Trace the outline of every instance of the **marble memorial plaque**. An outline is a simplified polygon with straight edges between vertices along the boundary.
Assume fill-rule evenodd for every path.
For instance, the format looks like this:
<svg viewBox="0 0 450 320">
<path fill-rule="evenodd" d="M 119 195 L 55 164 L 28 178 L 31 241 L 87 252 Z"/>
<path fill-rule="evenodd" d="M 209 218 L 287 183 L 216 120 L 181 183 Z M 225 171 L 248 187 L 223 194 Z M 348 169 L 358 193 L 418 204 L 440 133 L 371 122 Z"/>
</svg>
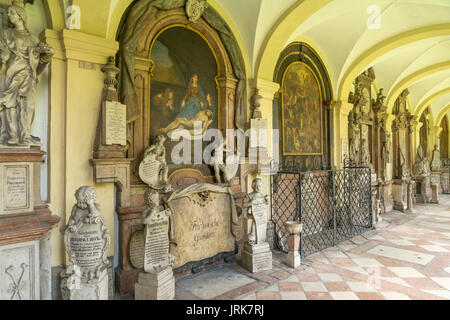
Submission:
<svg viewBox="0 0 450 320">
<path fill-rule="evenodd" d="M 256 243 L 259 244 L 266 242 L 267 230 L 267 223 L 268 219 L 267 217 L 268 211 L 268 207 L 266 203 L 264 198 L 256 201 L 252 204 L 252 215 L 255 222 L 256 228 Z"/>
<path fill-rule="evenodd" d="M 90 215 L 88 215 L 76 226 L 70 227 L 66 230 L 65 239 L 66 248 L 71 262 L 79 266 L 82 270 L 94 270 L 107 263 L 106 256 L 106 252 L 109 242 L 109 238 L 107 235 L 106 224 L 103 218 Z"/>
<path fill-rule="evenodd" d="M 29 212 L 33 210 L 33 199 L 31 190 L 32 182 L 33 163 L 6 163 L 1 165 L 1 178 L 2 184 L 0 188 L 2 189 L 1 196 L 1 203 L 0 214 L 5 214 Z"/>
<path fill-rule="evenodd" d="M 34 241 L 4 246 L 0 246 L 0 300 L 40 300 L 39 271 L 39 241 Z"/>
<path fill-rule="evenodd" d="M 174 221 L 177 246 L 174 245 L 172 253 L 175 257 L 174 269 L 182 266 L 189 262 L 200 261 L 214 256 L 220 253 L 234 251 L 235 247 L 235 241 L 231 231 L 231 206 L 230 195 L 226 193 L 216 193 L 210 192 L 207 194 L 194 194 L 190 196 L 172 200 L 169 203 Z"/>
<path fill-rule="evenodd" d="M 129 255 L 130 261 L 133 267 L 139 269 L 145 268 L 144 267 L 145 242 L 145 232 L 144 230 L 140 230 L 135 232 L 134 232 L 131 237 L 129 247 Z"/>
<path fill-rule="evenodd" d="M 250 122 L 251 122 L 250 127 L 250 148 L 254 148 L 258 147 L 263 148 L 267 148 L 267 140 L 268 142 L 267 135 L 268 135 L 267 128 L 268 127 L 267 123 L 267 119 L 251 119 Z"/>
<path fill-rule="evenodd" d="M 145 272 L 149 272 L 149 273 L 164 269 L 170 265 L 169 252 L 169 217 L 172 212 L 168 209 L 165 210 L 154 215 L 146 222 L 145 243 L 144 268 Z"/>
<path fill-rule="evenodd" d="M 115 144 L 125 146 L 126 144 L 126 105 L 122 104 L 118 102 L 110 101 L 106 101 L 103 107 L 103 133 L 104 141 L 105 145 L 113 145 Z"/>
</svg>

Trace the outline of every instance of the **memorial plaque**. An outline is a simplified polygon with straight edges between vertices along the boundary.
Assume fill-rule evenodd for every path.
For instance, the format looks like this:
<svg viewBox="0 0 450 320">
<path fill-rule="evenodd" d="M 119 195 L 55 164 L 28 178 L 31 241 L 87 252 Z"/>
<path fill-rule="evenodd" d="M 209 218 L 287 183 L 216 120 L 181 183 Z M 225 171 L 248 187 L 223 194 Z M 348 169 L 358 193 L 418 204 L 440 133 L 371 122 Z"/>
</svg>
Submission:
<svg viewBox="0 0 450 320">
<path fill-rule="evenodd" d="M 126 146 L 126 105 L 120 104 L 119 102 L 111 101 L 106 101 L 103 107 L 103 133 L 104 141 L 105 145 L 119 145 Z"/>
<path fill-rule="evenodd" d="M 145 232 L 144 230 L 140 230 L 138 231 L 137 231 L 132 234 L 129 246 L 129 251 L 130 261 L 133 267 L 139 269 L 145 268 L 144 267 L 145 242 Z"/>
<path fill-rule="evenodd" d="M 267 232 L 267 223 L 268 219 L 267 217 L 268 211 L 268 207 L 264 198 L 255 201 L 252 205 L 252 216 L 254 220 L 256 228 L 256 243 L 259 244 L 266 242 Z"/>
<path fill-rule="evenodd" d="M 33 205 L 31 189 L 32 179 L 32 172 L 33 164 L 29 163 L 17 163 L 13 164 L 3 164 L 1 171 L 2 176 L 1 177 L 2 184 L 0 188 L 2 188 L 1 197 L 1 209 L 0 214 L 7 214 L 20 212 L 20 213 L 32 211 L 33 209 Z"/>
<path fill-rule="evenodd" d="M 153 215 L 146 221 L 145 244 L 144 269 L 148 273 L 160 271 L 171 265 L 169 253 L 169 217 L 172 213 L 168 208 L 166 210 Z"/>
<path fill-rule="evenodd" d="M 200 261 L 214 256 L 220 253 L 234 251 L 235 247 L 235 241 L 231 231 L 232 227 L 232 207 L 231 196 L 227 193 L 201 192 L 188 195 L 168 202 L 172 212 L 172 218 L 174 222 L 177 246 L 173 246 L 173 252 L 171 252 L 175 257 L 174 269 L 182 266 L 189 262 Z"/>
<path fill-rule="evenodd" d="M 65 233 L 65 242 L 67 251 L 71 262 L 79 266 L 82 271 L 90 270 L 94 270 L 107 263 L 106 254 L 109 242 L 109 238 L 106 229 L 106 224 L 103 218 L 91 214 L 86 217 L 77 225 L 68 227 Z"/>
<path fill-rule="evenodd" d="M 257 148 L 255 147 L 267 148 L 267 140 L 268 142 L 267 136 L 268 132 L 266 131 L 268 130 L 267 119 L 251 119 L 250 122 L 251 122 L 250 127 L 250 148 Z"/>
<path fill-rule="evenodd" d="M 150 186 L 155 186 L 159 185 L 159 174 L 161 167 L 161 163 L 155 159 L 149 158 L 148 160 L 144 161 L 142 161 L 139 167 L 139 175 L 143 182 Z"/>
</svg>

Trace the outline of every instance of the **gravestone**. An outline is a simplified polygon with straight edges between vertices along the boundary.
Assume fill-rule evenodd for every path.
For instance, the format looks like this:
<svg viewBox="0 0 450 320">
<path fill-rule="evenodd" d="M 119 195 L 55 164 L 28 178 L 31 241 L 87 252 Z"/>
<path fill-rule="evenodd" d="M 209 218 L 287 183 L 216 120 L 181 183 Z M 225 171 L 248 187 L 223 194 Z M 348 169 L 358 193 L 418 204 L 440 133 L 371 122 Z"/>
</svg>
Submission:
<svg viewBox="0 0 450 320">
<path fill-rule="evenodd" d="M 150 189 L 145 193 L 144 197 L 147 203 L 147 206 L 143 213 L 143 222 L 145 225 L 144 272 L 140 273 L 138 282 L 135 286 L 135 300 L 172 300 L 175 295 L 175 281 L 173 275 L 172 266 L 174 262 L 174 258 L 169 252 L 170 248 L 169 243 L 169 230 L 171 213 L 170 209 L 160 210 L 159 194 L 155 191 Z"/>
<path fill-rule="evenodd" d="M 99 206 L 95 202 L 95 190 L 91 187 L 84 186 L 78 189 L 75 194 L 78 203 L 73 207 L 71 216 L 68 224 L 65 229 L 64 236 L 65 247 L 70 261 L 74 265 L 69 267 L 61 273 L 62 282 L 61 287 L 63 298 L 69 300 L 108 300 L 107 252 L 110 241 L 105 221 L 100 215 Z"/>
<path fill-rule="evenodd" d="M 244 216 L 247 222 L 247 226 L 250 225 L 250 231 L 247 235 L 247 240 L 244 247 L 241 259 L 241 265 L 252 273 L 272 269 L 272 253 L 269 245 L 267 241 L 268 203 L 268 197 L 261 193 L 263 187 L 262 180 L 258 178 L 252 182 L 253 192 L 246 195 L 243 204 Z M 246 231 L 248 232 L 248 226 Z"/>
<path fill-rule="evenodd" d="M 155 190 L 160 190 L 164 192 L 168 192 L 171 190 L 171 186 L 167 181 L 168 167 L 165 159 L 166 155 L 164 144 L 166 138 L 161 135 L 156 138 L 156 143 L 152 145 L 145 150 L 143 159 L 139 166 L 139 176 L 143 182 L 151 188 Z"/>
</svg>

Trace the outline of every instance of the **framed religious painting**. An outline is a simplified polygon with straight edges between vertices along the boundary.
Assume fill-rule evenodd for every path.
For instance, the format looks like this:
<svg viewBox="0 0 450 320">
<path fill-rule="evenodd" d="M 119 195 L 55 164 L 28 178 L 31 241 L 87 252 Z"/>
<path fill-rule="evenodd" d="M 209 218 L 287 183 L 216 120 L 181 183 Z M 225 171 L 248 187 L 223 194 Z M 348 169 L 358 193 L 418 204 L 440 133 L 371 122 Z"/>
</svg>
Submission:
<svg viewBox="0 0 450 320">
<path fill-rule="evenodd" d="M 160 134 L 166 135 L 170 140 L 176 131 L 187 130 L 193 139 L 201 139 L 207 129 L 219 129 L 219 101 L 217 85 L 218 65 L 214 52 L 205 38 L 198 31 L 175 25 L 161 31 L 152 44 L 151 51 L 151 59 L 154 63 L 150 87 L 150 141 L 154 141 L 155 137 Z"/>
<path fill-rule="evenodd" d="M 284 156 L 297 155 L 323 155 L 322 98 L 319 82 L 315 74 L 308 65 L 300 61 L 295 61 L 288 66 L 284 73 L 281 85 L 281 112 L 282 146 L 282 153 Z"/>
</svg>

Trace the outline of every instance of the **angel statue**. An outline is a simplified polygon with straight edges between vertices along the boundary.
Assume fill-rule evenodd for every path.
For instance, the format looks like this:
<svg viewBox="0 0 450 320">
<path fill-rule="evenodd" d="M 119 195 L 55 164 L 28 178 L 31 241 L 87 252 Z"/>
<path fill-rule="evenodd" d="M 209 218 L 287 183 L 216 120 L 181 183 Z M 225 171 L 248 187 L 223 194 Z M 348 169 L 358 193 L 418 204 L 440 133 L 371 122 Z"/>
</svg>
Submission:
<svg viewBox="0 0 450 320">
<path fill-rule="evenodd" d="M 36 101 L 36 93 L 39 76 L 45 69 L 55 51 L 47 44 L 42 42 L 28 30 L 26 24 L 27 20 L 23 1 L 15 0 L 7 12 L 10 23 L 13 27 L 0 30 L 0 115 L 1 119 L 0 126 L 0 144 L 27 146 L 40 146 L 40 139 L 31 135 L 31 126 L 33 121 Z"/>
</svg>

